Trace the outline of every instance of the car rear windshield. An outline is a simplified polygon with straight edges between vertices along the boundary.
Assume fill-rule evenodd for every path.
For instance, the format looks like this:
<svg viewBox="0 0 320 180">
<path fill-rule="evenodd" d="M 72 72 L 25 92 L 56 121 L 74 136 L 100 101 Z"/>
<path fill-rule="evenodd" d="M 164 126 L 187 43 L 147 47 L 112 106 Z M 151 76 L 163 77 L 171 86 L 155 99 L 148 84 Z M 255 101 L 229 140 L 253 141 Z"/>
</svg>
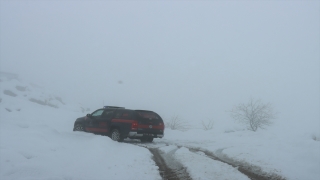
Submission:
<svg viewBox="0 0 320 180">
<path fill-rule="evenodd" d="M 137 111 L 138 115 L 142 118 L 147 119 L 161 119 L 161 117 L 157 114 L 151 111 Z"/>
</svg>

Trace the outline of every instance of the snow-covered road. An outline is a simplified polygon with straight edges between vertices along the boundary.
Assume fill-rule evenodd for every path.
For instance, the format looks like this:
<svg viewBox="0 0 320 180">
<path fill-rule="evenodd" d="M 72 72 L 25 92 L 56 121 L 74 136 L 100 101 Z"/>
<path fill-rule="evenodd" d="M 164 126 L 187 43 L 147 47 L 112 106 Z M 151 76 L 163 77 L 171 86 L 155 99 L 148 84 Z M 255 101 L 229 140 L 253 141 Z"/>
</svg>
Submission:
<svg viewBox="0 0 320 180">
<path fill-rule="evenodd" d="M 153 153 L 155 157 L 154 159 L 159 166 L 167 166 L 169 172 L 164 172 L 161 174 L 164 179 L 202 179 L 204 180 L 209 179 L 242 180 L 248 180 L 249 178 L 245 175 L 238 171 L 237 167 L 234 167 L 230 165 L 208 156 L 203 152 L 199 151 L 201 150 L 190 149 L 186 147 L 180 147 L 166 143 L 162 142 L 163 143 L 143 143 L 145 144 L 137 143 L 132 143 L 146 148 L 152 151 L 158 151 L 157 153 Z M 130 140 L 125 142 L 130 143 Z M 162 156 L 159 158 L 156 156 Z M 163 159 L 159 161 L 160 158 Z"/>
<path fill-rule="evenodd" d="M 227 162 L 218 157 L 209 151 L 201 150 L 201 147 L 188 147 L 187 142 L 183 145 L 174 145 L 177 143 L 172 143 L 168 141 L 164 140 L 160 140 L 156 142 L 152 143 L 141 143 L 135 140 L 126 140 L 123 142 L 147 148 L 153 153 L 154 159 L 156 163 L 160 168 L 161 176 L 165 179 L 201 179 L 205 180 L 208 179 L 223 179 L 227 180 L 238 179 L 252 179 L 254 180 L 285 179 L 275 174 L 262 173 L 259 171 L 255 171 L 252 167 L 248 166 L 239 165 L 233 162 Z"/>
</svg>

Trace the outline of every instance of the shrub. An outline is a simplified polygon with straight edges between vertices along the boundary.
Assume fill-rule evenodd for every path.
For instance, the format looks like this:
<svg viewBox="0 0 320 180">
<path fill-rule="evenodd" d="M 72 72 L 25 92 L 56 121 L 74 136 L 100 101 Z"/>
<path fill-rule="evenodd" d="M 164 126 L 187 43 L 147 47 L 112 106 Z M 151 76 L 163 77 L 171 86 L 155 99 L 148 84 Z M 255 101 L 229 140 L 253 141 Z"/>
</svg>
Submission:
<svg viewBox="0 0 320 180">
<path fill-rule="evenodd" d="M 167 122 L 166 123 L 166 127 L 171 129 L 174 130 L 186 131 L 186 130 L 190 129 L 190 127 L 188 123 L 189 122 L 187 122 L 179 117 L 180 116 L 174 116 Z"/>
<path fill-rule="evenodd" d="M 209 130 L 213 129 L 214 122 L 212 120 L 208 120 L 207 122 L 202 121 L 202 125 L 204 130 Z"/>
</svg>

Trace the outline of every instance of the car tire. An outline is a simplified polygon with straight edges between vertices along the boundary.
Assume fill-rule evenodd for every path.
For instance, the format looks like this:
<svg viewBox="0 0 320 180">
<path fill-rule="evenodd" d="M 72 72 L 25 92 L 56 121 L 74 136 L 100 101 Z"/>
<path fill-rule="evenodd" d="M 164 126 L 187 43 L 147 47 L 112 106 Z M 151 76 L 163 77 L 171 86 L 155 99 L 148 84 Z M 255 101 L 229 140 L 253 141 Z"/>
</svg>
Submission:
<svg viewBox="0 0 320 180">
<path fill-rule="evenodd" d="M 122 138 L 119 130 L 117 129 L 113 129 L 111 132 L 111 136 L 110 136 L 112 140 L 120 142 L 124 141 L 123 140 L 123 138 Z"/>
<path fill-rule="evenodd" d="M 81 124 L 76 124 L 74 127 L 73 131 L 85 131 L 84 126 Z"/>
<path fill-rule="evenodd" d="M 147 142 L 152 142 L 153 141 L 153 137 L 148 137 L 147 140 Z"/>
<path fill-rule="evenodd" d="M 153 141 L 153 137 L 148 137 L 147 140 L 147 142 L 152 142 Z"/>
<path fill-rule="evenodd" d="M 143 137 L 139 140 L 142 142 L 152 142 L 153 141 L 153 137 Z"/>
</svg>

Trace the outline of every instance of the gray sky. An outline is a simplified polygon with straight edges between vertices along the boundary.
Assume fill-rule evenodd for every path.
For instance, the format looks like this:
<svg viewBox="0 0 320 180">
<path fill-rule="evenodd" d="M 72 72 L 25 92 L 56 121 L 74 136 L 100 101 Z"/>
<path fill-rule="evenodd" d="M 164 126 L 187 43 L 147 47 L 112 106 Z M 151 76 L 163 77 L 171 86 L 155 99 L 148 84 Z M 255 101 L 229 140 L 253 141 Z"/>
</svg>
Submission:
<svg viewBox="0 0 320 180">
<path fill-rule="evenodd" d="M 33 81 L 42 83 L 67 97 L 72 97 L 94 109 L 101 107 L 103 101 L 108 105 L 117 105 L 135 109 L 151 109 L 168 119 L 175 114 L 189 121 L 199 121 L 209 118 L 215 121 L 222 121 L 230 119 L 227 112 L 236 104 L 247 101 L 252 97 L 267 102 L 271 102 L 279 113 L 278 122 L 302 122 L 320 128 L 320 1 L 198 1 L 81 1 L 1 1 L 0 15 L 0 70 L 18 74 Z"/>
</svg>

